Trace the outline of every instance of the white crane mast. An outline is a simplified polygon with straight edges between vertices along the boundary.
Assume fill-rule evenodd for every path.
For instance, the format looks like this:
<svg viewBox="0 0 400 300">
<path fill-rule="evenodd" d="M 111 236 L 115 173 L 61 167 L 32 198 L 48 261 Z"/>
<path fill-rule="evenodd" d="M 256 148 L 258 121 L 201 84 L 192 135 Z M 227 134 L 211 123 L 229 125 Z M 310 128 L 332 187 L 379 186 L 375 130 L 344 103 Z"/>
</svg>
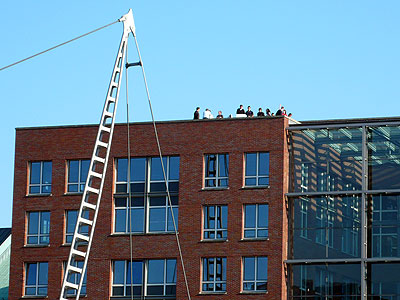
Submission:
<svg viewBox="0 0 400 300">
<path fill-rule="evenodd" d="M 102 114 L 99 125 L 95 144 L 90 164 L 88 175 L 82 197 L 81 203 L 73 236 L 68 260 L 65 269 L 63 281 L 60 296 L 60 300 L 66 300 L 70 295 L 74 295 L 75 299 L 79 298 L 86 269 L 92 242 L 101 199 L 112 140 L 114 127 L 123 69 L 125 65 L 126 49 L 129 33 L 135 34 L 135 26 L 131 8 L 128 13 L 122 16 L 118 21 L 123 22 L 123 32 L 117 55 L 108 89 Z M 76 283 L 76 276 L 80 277 L 79 283 Z"/>
</svg>

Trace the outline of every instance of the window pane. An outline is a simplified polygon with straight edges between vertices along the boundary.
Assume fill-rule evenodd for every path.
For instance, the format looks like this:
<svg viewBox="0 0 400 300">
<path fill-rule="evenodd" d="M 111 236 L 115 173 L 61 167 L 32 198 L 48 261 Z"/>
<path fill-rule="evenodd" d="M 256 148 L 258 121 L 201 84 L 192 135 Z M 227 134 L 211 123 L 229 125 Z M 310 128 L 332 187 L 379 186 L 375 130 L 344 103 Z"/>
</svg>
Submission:
<svg viewBox="0 0 400 300">
<path fill-rule="evenodd" d="M 172 216 L 170 208 L 168 207 L 168 225 L 167 231 L 174 231 L 174 228 Z M 177 228 L 178 228 L 178 208 L 173 208 L 174 217 Z"/>
<path fill-rule="evenodd" d="M 125 232 L 126 230 L 126 210 L 124 209 L 119 209 L 115 211 L 115 232 Z"/>
<path fill-rule="evenodd" d="M 255 153 L 248 153 L 246 154 L 245 171 L 245 175 L 248 176 L 254 176 L 256 175 L 257 161 L 257 154 Z"/>
<path fill-rule="evenodd" d="M 148 280 L 147 280 L 149 284 L 156 284 L 160 283 L 163 284 L 164 278 L 164 260 L 149 260 L 148 263 Z"/>
<path fill-rule="evenodd" d="M 80 178 L 80 182 L 86 182 L 87 177 L 89 169 L 90 164 L 90 160 L 81 160 L 81 167 Z"/>
<path fill-rule="evenodd" d="M 49 234 L 50 228 L 50 212 L 42 212 L 41 215 L 41 227 L 40 229 L 42 234 Z"/>
<path fill-rule="evenodd" d="M 124 282 L 124 277 L 125 261 L 114 261 L 113 268 L 113 284 L 123 284 Z"/>
<path fill-rule="evenodd" d="M 132 232 L 143 232 L 144 230 L 144 208 L 140 208 L 142 209 L 131 209 L 132 222 L 131 227 L 132 225 Z M 128 230 L 129 232 L 129 227 Z"/>
<path fill-rule="evenodd" d="M 227 154 L 222 154 L 218 156 L 219 170 L 219 176 L 226 177 L 228 176 L 229 170 L 228 172 L 229 164 L 229 155 Z"/>
<path fill-rule="evenodd" d="M 161 161 L 159 157 L 154 157 L 152 158 L 151 159 L 151 176 L 150 180 L 153 181 L 157 180 L 157 181 L 161 180 L 165 180 L 164 179 L 162 168 Z M 166 157 L 163 157 L 163 161 L 164 167 L 165 169 L 167 166 Z"/>
<path fill-rule="evenodd" d="M 131 182 L 140 181 L 145 181 L 146 167 L 146 158 L 132 158 L 131 161 Z"/>
<path fill-rule="evenodd" d="M 222 223 L 220 228 L 227 229 L 228 210 L 228 207 L 226 205 L 222 205 L 224 206 L 221 206 L 221 211 Z"/>
<path fill-rule="evenodd" d="M 141 262 L 135 261 L 137 262 L 133 262 L 133 284 L 142 284 L 143 282 L 143 262 Z"/>
<path fill-rule="evenodd" d="M 266 204 L 258 205 L 258 227 L 268 227 L 268 205 Z"/>
<path fill-rule="evenodd" d="M 178 156 L 174 156 L 169 158 L 169 180 L 179 180 L 179 169 L 180 159 Z"/>
<path fill-rule="evenodd" d="M 244 276 L 243 280 L 255 280 L 255 257 L 246 257 L 243 259 L 244 265 Z"/>
<path fill-rule="evenodd" d="M 161 286 L 159 285 L 155 285 L 157 286 L 148 286 L 147 289 L 147 294 L 150 295 L 163 295 L 163 288 L 162 284 Z"/>
<path fill-rule="evenodd" d="M 127 182 L 127 159 L 125 158 L 119 158 L 121 159 L 117 159 L 117 182 Z"/>
<path fill-rule="evenodd" d="M 149 230 L 152 231 L 164 231 L 165 229 L 165 217 L 166 219 L 165 210 L 166 208 L 164 207 L 162 208 L 150 208 L 149 213 L 150 213 L 149 222 Z"/>
<path fill-rule="evenodd" d="M 269 153 L 259 153 L 259 156 L 258 175 L 268 175 L 269 173 Z"/>
<path fill-rule="evenodd" d="M 244 233 L 244 237 L 247 238 L 252 238 L 256 237 L 255 232 L 255 230 L 245 230 Z"/>
<path fill-rule="evenodd" d="M 256 223 L 256 205 L 245 205 L 245 228 L 254 228 Z"/>
<path fill-rule="evenodd" d="M 77 217 L 78 211 L 74 210 L 73 211 L 71 210 L 72 211 L 67 211 L 67 229 L 66 227 L 67 233 L 73 233 L 74 231 L 77 220 Z"/>
<path fill-rule="evenodd" d="M 26 285 L 35 285 L 36 283 L 37 265 L 36 263 L 29 263 L 27 264 L 26 279 Z"/>
<path fill-rule="evenodd" d="M 51 182 L 52 164 L 52 162 L 43 162 L 43 178 L 42 183 L 45 184 L 50 184 Z"/>
<path fill-rule="evenodd" d="M 245 185 L 248 186 L 255 186 L 257 181 L 256 180 L 255 176 L 254 178 L 246 178 L 245 181 Z"/>
<path fill-rule="evenodd" d="M 177 268 L 176 260 L 174 259 L 171 259 L 167 260 L 167 268 L 166 279 L 166 283 L 176 283 L 176 266 Z"/>
<path fill-rule="evenodd" d="M 30 174 L 30 184 L 38 184 L 40 183 L 40 179 L 41 163 L 39 162 L 33 162 L 31 163 Z"/>
<path fill-rule="evenodd" d="M 28 216 L 28 220 L 29 224 L 28 225 L 28 234 L 38 234 L 38 230 L 39 214 L 38 212 L 30 212 Z"/>
<path fill-rule="evenodd" d="M 77 160 L 71 160 L 70 162 L 69 160 L 68 177 L 68 182 L 71 183 L 76 183 L 78 182 L 79 166 L 79 161 Z"/>
<path fill-rule="evenodd" d="M 39 285 L 47 285 L 48 281 L 48 263 L 46 262 L 42 262 L 40 263 L 39 264 Z"/>
<path fill-rule="evenodd" d="M 258 257 L 257 260 L 257 280 L 267 280 L 267 257 Z"/>
</svg>

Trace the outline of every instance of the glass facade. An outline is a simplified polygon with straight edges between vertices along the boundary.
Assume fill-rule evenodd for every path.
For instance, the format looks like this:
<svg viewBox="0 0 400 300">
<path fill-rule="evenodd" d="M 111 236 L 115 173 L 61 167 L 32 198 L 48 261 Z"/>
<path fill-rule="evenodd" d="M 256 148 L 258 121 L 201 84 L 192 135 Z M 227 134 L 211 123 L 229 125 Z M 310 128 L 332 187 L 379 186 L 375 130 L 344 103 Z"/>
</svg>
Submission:
<svg viewBox="0 0 400 300">
<path fill-rule="evenodd" d="M 294 126 L 290 127 L 290 191 L 288 195 L 290 200 L 288 265 L 290 272 L 289 299 L 400 299 L 400 285 L 398 280 L 386 274 L 397 274 L 400 270 L 399 234 L 400 230 L 400 133 L 400 126 L 387 124 L 383 126 L 377 126 L 373 124 L 343 125 L 334 124 L 330 128 L 327 124 L 310 126 L 310 128 Z"/>
</svg>

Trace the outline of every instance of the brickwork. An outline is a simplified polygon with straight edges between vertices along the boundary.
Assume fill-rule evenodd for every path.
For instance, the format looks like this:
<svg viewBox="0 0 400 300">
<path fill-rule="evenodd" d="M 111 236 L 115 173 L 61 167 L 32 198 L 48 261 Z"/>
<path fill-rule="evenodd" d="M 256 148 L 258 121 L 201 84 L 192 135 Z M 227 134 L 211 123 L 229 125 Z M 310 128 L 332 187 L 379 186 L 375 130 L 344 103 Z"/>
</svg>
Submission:
<svg viewBox="0 0 400 300">
<path fill-rule="evenodd" d="M 286 281 L 283 261 L 286 257 L 287 245 L 287 228 L 286 207 L 284 195 L 287 191 L 288 181 L 288 154 L 286 140 L 287 119 L 283 117 L 270 118 L 158 122 L 159 134 L 163 155 L 180 155 L 179 216 L 179 233 L 192 299 L 286 299 Z M 62 280 L 62 262 L 67 260 L 69 248 L 63 244 L 65 228 L 64 210 L 79 208 L 81 196 L 66 194 L 66 161 L 72 159 L 90 159 L 97 131 L 97 126 L 68 126 L 70 127 L 28 128 L 17 129 L 16 136 L 12 241 L 9 299 L 21 299 L 24 289 L 24 262 L 49 261 L 48 299 L 58 299 Z M 109 299 L 111 294 L 111 259 L 130 259 L 129 235 L 113 235 L 113 180 L 114 158 L 127 157 L 126 126 L 116 125 L 101 205 L 88 265 L 87 288 L 88 300 Z M 143 234 L 133 236 L 133 259 L 178 258 L 177 299 L 186 299 L 186 292 L 174 234 Z M 256 294 L 241 293 L 241 260 L 242 256 L 268 256 L 268 292 Z M 242 213 L 243 203 L 269 203 L 269 240 L 242 241 L 243 218 Z M 227 256 L 227 293 L 220 295 L 205 295 L 201 293 L 201 257 Z M 228 240 L 221 242 L 201 242 L 202 226 L 202 207 L 206 204 L 228 204 Z M 270 188 L 243 188 L 244 178 L 244 153 L 268 151 L 270 155 Z M 216 153 L 229 153 L 229 188 L 222 190 L 203 189 L 204 164 L 203 155 Z M 26 211 L 51 211 L 50 244 L 45 247 L 26 246 Z M 27 196 L 28 174 L 28 161 L 52 160 L 52 196 Z M 158 155 L 152 124 L 147 123 L 131 124 L 131 156 L 146 157 Z"/>
</svg>

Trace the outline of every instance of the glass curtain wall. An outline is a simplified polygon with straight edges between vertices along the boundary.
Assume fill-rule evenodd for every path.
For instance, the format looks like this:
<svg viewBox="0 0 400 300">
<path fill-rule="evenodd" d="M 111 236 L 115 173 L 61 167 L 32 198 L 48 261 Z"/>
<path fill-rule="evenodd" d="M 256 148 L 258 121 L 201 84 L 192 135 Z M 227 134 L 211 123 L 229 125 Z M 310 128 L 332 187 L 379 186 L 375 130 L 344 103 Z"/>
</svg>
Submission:
<svg viewBox="0 0 400 300">
<path fill-rule="evenodd" d="M 294 126 L 290 128 L 290 191 L 287 195 L 290 203 L 289 230 L 289 250 L 287 263 L 290 271 L 289 282 L 289 299 L 381 299 L 400 300 L 400 280 L 398 276 L 400 268 L 400 126 L 396 124 L 375 125 L 366 123 L 352 126 L 342 125 L 304 127 Z"/>
</svg>

